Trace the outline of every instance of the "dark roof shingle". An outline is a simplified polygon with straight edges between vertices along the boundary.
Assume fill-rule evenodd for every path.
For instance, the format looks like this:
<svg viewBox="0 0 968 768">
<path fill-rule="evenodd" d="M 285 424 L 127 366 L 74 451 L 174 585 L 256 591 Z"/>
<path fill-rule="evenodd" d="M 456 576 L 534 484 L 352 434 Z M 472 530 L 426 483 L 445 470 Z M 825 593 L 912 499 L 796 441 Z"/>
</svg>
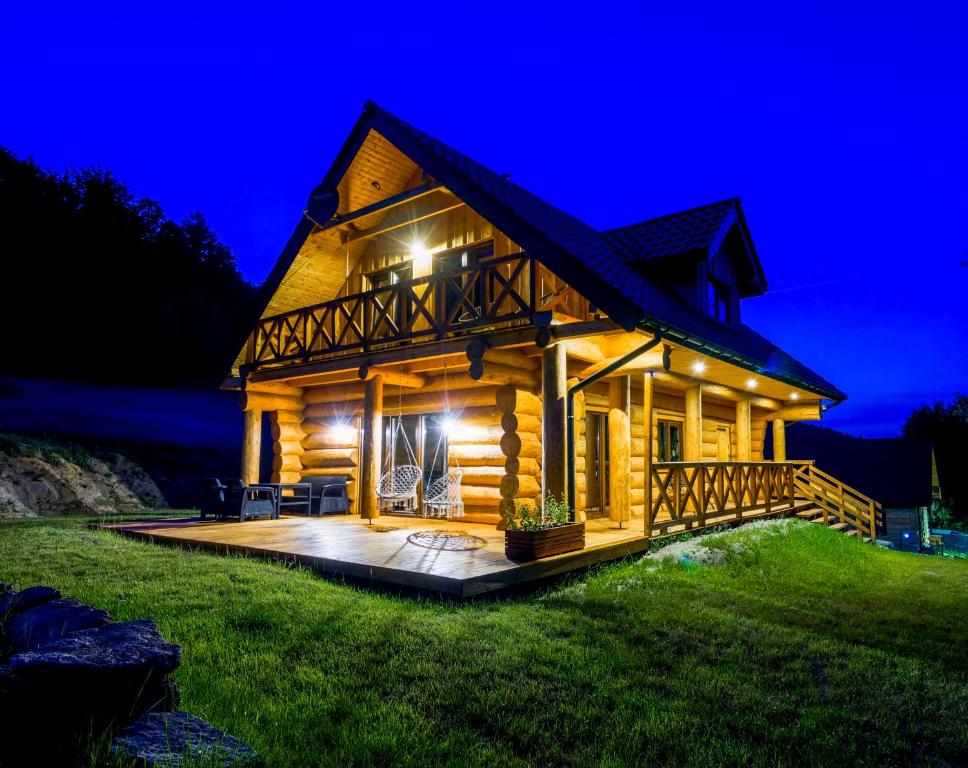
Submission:
<svg viewBox="0 0 968 768">
<path fill-rule="evenodd" d="M 638 262 L 685 253 L 715 249 L 737 217 L 738 201 L 734 198 L 605 231 L 600 234 L 629 262 Z"/>
</svg>

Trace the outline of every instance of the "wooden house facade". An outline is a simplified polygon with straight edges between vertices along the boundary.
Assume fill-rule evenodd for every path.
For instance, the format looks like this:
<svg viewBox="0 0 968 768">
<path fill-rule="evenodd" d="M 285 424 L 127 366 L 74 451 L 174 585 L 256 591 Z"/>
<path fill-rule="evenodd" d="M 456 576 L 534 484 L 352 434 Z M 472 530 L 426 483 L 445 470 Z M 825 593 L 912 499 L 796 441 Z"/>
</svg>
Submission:
<svg viewBox="0 0 968 768">
<path fill-rule="evenodd" d="M 417 463 L 423 474 L 422 488 L 449 468 L 460 466 L 464 521 L 500 526 L 503 511 L 550 494 L 567 498 L 577 520 L 599 517 L 661 533 L 702 524 L 722 513 L 789 503 L 810 483 L 808 463 L 786 461 L 784 423 L 820 419 L 824 406 L 846 395 L 741 322 L 742 299 L 765 293 L 767 283 L 738 200 L 729 200 L 610 231 L 596 230 L 369 102 L 329 171 L 310 199 L 264 288 L 264 307 L 223 386 L 238 389 L 245 420 L 243 480 L 294 483 L 311 476 L 348 476 L 351 511 L 369 519 L 381 514 L 375 490 L 380 476 L 397 463 Z M 272 452 L 272 477 L 259 477 L 260 452 Z M 764 462 L 766 423 L 772 422 L 773 460 Z M 263 418 L 271 422 L 272 445 L 259 445 Z"/>
</svg>

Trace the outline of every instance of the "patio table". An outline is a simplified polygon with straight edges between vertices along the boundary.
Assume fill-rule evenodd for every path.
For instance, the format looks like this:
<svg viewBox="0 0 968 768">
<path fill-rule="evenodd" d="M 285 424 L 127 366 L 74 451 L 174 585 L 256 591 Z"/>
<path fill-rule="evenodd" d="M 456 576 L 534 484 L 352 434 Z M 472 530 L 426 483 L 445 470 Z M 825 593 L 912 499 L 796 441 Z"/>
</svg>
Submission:
<svg viewBox="0 0 968 768">
<path fill-rule="evenodd" d="M 281 513 L 283 507 L 302 507 L 306 515 L 311 514 L 312 493 L 310 483 L 258 483 L 250 487 L 272 488 L 275 492 L 276 508 L 277 514 Z M 284 491 L 292 491 L 291 495 L 284 495 Z M 299 494 L 300 489 L 305 494 Z"/>
</svg>

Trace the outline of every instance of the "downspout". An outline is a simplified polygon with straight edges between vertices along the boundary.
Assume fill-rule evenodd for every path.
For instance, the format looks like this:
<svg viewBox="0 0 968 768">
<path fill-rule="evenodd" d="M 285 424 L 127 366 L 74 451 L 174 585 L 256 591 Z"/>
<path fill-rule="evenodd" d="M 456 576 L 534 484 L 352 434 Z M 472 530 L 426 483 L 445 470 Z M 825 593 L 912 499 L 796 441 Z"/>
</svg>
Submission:
<svg viewBox="0 0 968 768">
<path fill-rule="evenodd" d="M 655 330 L 653 339 L 622 357 L 614 361 L 605 368 L 580 381 L 573 386 L 568 388 L 566 401 L 567 441 L 567 447 L 566 452 L 568 464 L 568 504 L 574 521 L 576 494 L 575 489 L 576 475 L 574 451 L 575 445 L 574 410 L 574 398 L 575 394 L 627 364 L 657 346 L 662 340 L 660 332 Z"/>
</svg>

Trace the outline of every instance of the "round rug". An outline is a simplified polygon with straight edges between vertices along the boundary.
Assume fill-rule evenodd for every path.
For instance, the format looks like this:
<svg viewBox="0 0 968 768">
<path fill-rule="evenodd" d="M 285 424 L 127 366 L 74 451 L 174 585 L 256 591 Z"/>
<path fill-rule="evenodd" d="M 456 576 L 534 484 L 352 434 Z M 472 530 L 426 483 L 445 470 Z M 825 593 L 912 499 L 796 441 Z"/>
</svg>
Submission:
<svg viewBox="0 0 968 768">
<path fill-rule="evenodd" d="M 471 535 L 464 531 L 435 530 L 431 531 L 420 531 L 410 534 L 407 538 L 408 543 L 431 549 L 451 551 L 466 551 L 479 549 L 486 545 L 486 541 L 476 536 Z"/>
</svg>

